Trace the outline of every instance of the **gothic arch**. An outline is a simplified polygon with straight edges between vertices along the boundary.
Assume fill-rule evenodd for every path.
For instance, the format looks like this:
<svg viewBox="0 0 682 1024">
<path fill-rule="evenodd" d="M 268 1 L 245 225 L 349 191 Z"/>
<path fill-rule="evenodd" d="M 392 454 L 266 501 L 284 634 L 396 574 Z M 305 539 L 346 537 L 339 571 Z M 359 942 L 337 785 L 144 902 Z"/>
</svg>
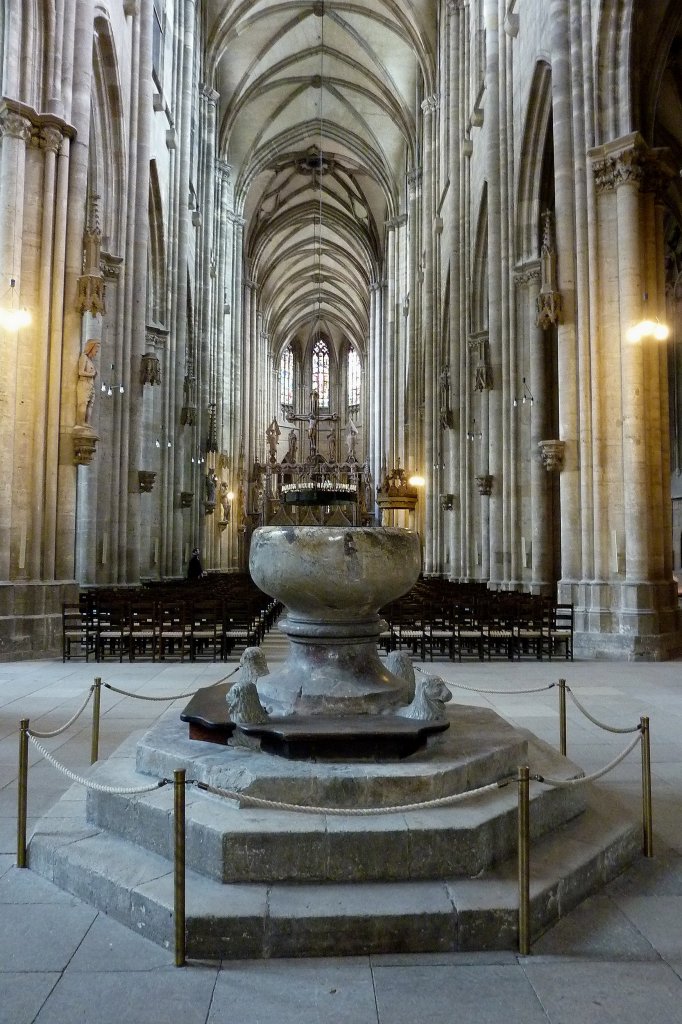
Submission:
<svg viewBox="0 0 682 1024">
<path fill-rule="evenodd" d="M 100 212 L 103 249 L 115 253 L 121 253 L 125 225 L 127 141 L 118 63 L 111 26 L 107 18 L 100 14 L 95 17 L 95 33 L 93 45 L 92 113 L 90 125 L 89 180 L 89 193 L 100 196 Z"/>
<path fill-rule="evenodd" d="M 517 262 L 522 263 L 537 258 L 541 208 L 542 166 L 552 119 L 552 80 L 550 66 L 542 60 L 536 66 L 529 92 L 529 99 L 521 147 L 518 186 L 515 247 Z"/>
<path fill-rule="evenodd" d="M 479 208 L 475 239 L 472 265 L 470 321 L 470 330 L 472 334 L 477 334 L 487 331 L 488 327 L 488 218 L 487 181 L 483 187 Z"/>
<path fill-rule="evenodd" d="M 159 325 L 165 325 L 167 321 L 166 296 L 166 264 L 163 207 L 156 160 L 151 160 L 150 165 L 149 206 L 148 286 L 147 293 L 147 322 Z"/>
</svg>

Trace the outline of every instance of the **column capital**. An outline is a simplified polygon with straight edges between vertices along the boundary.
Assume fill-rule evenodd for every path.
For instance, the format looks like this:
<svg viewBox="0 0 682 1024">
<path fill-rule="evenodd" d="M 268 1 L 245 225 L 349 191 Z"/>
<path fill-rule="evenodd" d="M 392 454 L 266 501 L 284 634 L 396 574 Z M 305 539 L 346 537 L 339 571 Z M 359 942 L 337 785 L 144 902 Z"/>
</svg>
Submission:
<svg viewBox="0 0 682 1024">
<path fill-rule="evenodd" d="M 651 149 L 638 132 L 634 132 L 589 151 L 588 155 L 591 159 L 597 192 L 613 191 L 624 185 L 633 185 L 639 190 L 662 194 L 677 174 L 668 150 L 664 148 Z"/>
<path fill-rule="evenodd" d="M 434 113 L 439 107 L 440 98 L 438 93 L 434 93 L 424 98 L 421 104 L 421 108 L 425 118 Z"/>
<path fill-rule="evenodd" d="M 0 137 L 8 137 L 18 139 L 28 143 L 31 137 L 32 129 L 32 122 L 25 116 L 3 105 L 0 108 Z"/>
<path fill-rule="evenodd" d="M 200 95 L 213 104 L 217 104 L 220 97 L 219 93 L 205 83 L 199 83 L 199 89 Z"/>
<path fill-rule="evenodd" d="M 422 178 L 422 173 L 421 168 L 415 168 L 407 173 L 406 179 L 408 190 L 408 195 L 410 199 L 414 199 L 417 197 Z"/>
</svg>

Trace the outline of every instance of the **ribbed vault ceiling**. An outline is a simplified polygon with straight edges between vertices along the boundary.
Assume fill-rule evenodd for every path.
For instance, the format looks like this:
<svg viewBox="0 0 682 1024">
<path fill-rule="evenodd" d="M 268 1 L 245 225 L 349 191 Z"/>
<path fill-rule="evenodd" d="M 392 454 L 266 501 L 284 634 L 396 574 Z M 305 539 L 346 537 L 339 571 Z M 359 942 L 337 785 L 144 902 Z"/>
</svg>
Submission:
<svg viewBox="0 0 682 1024">
<path fill-rule="evenodd" d="M 418 103 L 433 87 L 436 22 L 435 0 L 327 0 L 323 3 L 300 0 L 208 0 L 208 79 L 219 94 L 219 143 L 221 156 L 231 165 L 235 187 L 235 209 L 247 219 L 246 242 L 251 278 L 257 283 L 267 331 L 278 350 L 297 336 L 304 344 L 321 326 L 338 347 L 345 337 L 363 353 L 369 330 L 369 293 L 371 281 L 380 280 L 385 222 L 400 211 L 407 170 L 414 166 Z"/>
</svg>

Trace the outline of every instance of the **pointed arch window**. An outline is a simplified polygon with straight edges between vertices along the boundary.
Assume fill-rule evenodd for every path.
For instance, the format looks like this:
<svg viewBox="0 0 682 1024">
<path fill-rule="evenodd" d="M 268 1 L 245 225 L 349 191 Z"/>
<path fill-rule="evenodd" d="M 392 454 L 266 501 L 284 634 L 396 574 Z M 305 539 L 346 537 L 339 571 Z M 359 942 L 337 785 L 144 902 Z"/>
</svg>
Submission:
<svg viewBox="0 0 682 1024">
<path fill-rule="evenodd" d="M 294 360 L 292 348 L 289 345 L 284 351 L 281 357 L 280 364 L 280 404 L 286 406 L 292 406 L 294 395 Z"/>
<path fill-rule="evenodd" d="M 361 370 L 359 354 L 352 346 L 348 353 L 347 377 L 348 383 L 348 406 L 352 408 L 360 405 Z"/>
<path fill-rule="evenodd" d="M 328 347 L 322 339 L 318 339 L 314 347 L 312 355 L 312 390 L 316 391 L 318 396 L 319 406 L 328 409 L 330 402 L 329 371 L 330 360 Z"/>
</svg>

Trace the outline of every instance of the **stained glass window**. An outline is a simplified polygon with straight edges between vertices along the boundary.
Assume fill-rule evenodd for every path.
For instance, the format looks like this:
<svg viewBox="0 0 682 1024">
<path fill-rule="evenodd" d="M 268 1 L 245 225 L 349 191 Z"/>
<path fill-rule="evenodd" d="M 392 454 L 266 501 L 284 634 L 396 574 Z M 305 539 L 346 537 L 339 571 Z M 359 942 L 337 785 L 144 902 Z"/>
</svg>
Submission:
<svg viewBox="0 0 682 1024">
<path fill-rule="evenodd" d="M 348 353 L 348 365 L 347 369 L 348 389 L 348 403 L 349 407 L 359 406 L 360 402 L 360 386 L 361 374 L 360 359 L 356 350 L 352 346 Z"/>
<path fill-rule="evenodd" d="M 289 406 L 293 404 L 294 366 L 293 352 L 290 345 L 283 352 L 280 363 L 280 404 Z"/>
<path fill-rule="evenodd" d="M 322 339 L 318 339 L 314 347 L 312 357 L 312 389 L 317 392 L 318 397 L 319 407 L 328 408 L 330 400 L 329 377 L 329 352 L 326 344 Z"/>
</svg>

